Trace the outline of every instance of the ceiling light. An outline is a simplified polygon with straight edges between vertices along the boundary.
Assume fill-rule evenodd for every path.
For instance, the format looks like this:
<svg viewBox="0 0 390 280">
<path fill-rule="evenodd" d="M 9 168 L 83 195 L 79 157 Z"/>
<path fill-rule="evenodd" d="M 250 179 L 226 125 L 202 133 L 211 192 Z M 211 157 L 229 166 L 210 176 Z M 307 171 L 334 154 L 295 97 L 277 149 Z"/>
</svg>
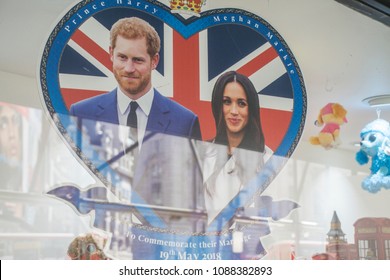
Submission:
<svg viewBox="0 0 390 280">
<path fill-rule="evenodd" d="M 385 106 L 390 105 L 390 94 L 385 94 L 387 95 L 381 95 L 369 97 L 362 100 L 362 102 L 367 104 L 372 107 L 374 107 Z"/>
</svg>

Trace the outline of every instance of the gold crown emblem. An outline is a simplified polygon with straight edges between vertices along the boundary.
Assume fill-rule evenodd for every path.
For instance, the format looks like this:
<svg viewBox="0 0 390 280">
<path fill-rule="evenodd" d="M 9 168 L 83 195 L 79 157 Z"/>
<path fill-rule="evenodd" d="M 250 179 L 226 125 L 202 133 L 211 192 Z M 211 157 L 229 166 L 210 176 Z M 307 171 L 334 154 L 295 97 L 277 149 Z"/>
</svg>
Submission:
<svg viewBox="0 0 390 280">
<path fill-rule="evenodd" d="M 206 0 L 170 0 L 170 4 L 171 12 L 174 13 L 180 13 L 195 16 L 200 16 L 201 8 L 206 2 Z"/>
</svg>

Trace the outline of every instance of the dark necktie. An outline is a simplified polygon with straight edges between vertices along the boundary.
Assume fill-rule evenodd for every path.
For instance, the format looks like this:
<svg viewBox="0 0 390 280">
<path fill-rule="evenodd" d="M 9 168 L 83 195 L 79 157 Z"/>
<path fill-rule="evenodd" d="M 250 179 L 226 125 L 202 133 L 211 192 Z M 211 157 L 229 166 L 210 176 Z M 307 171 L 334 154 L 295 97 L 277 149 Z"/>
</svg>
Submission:
<svg viewBox="0 0 390 280">
<path fill-rule="evenodd" d="M 130 104 L 130 111 L 128 115 L 127 122 L 128 127 L 137 128 L 137 119 L 136 110 L 138 107 L 139 106 L 137 102 L 133 101 L 131 101 Z"/>
<path fill-rule="evenodd" d="M 135 141 L 139 140 L 137 138 L 137 119 L 136 110 L 138 107 L 139 106 L 137 102 L 133 101 L 131 101 L 130 104 L 130 111 L 128 115 L 127 122 L 127 126 L 131 127 L 130 128 L 130 135 L 133 140 Z"/>
</svg>

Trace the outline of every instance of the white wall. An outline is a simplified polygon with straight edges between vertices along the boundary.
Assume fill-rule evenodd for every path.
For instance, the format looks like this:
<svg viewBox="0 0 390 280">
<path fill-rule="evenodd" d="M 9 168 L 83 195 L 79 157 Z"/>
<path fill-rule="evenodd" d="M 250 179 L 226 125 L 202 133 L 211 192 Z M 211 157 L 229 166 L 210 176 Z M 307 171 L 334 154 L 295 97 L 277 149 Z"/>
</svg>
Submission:
<svg viewBox="0 0 390 280">
<path fill-rule="evenodd" d="M 34 78 L 11 73 L 2 71 L 0 71 L 0 101 L 19 105 L 29 107 L 42 109 L 40 96 L 39 94 L 37 80 Z"/>
</svg>

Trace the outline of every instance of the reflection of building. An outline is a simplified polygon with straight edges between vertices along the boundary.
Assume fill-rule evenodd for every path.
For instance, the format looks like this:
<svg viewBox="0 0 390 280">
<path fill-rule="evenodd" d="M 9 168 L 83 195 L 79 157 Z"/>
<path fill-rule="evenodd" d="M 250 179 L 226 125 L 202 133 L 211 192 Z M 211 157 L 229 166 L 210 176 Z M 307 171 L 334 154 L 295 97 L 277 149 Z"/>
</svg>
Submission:
<svg viewBox="0 0 390 280">
<path fill-rule="evenodd" d="M 132 223 L 148 226 L 149 221 L 154 221 L 153 226 L 162 228 L 166 227 L 179 232 L 198 232 L 204 229 L 206 221 L 203 209 L 202 188 L 202 179 L 199 166 L 194 151 L 193 142 L 186 138 L 160 134 L 146 133 L 140 151 L 134 142 L 128 138 L 129 133 L 128 128 L 106 123 L 102 123 L 89 120 L 82 120 L 82 124 L 86 132 L 83 136 L 83 142 L 89 143 L 81 148 L 84 154 L 88 153 L 98 165 L 103 167 L 98 169 L 111 185 L 111 190 L 119 200 L 125 204 L 137 205 L 137 211 L 141 212 L 143 217 L 137 216 L 142 221 L 136 222 L 128 212 L 119 212 L 106 209 L 96 211 L 95 223 L 99 228 L 112 233 L 111 248 L 114 257 L 121 253 L 132 251 L 134 258 L 145 258 L 142 256 L 159 256 L 159 252 L 154 252 L 154 246 L 147 246 L 143 243 L 129 242 L 129 235 L 133 232 Z M 96 193 L 90 194 L 89 199 L 102 199 Z"/>
<path fill-rule="evenodd" d="M 69 161 L 68 151 L 61 148 L 63 144 L 55 131 L 50 130 L 50 123 L 44 121 L 41 110 L 0 102 L 0 223 L 0 259 L 65 259 L 64 249 L 75 236 L 89 229 L 88 225 L 80 222 L 68 206 L 55 200 L 44 194 L 49 187 L 62 181 L 63 177 L 70 181 L 70 174 L 80 174 L 78 169 L 72 167 L 73 157 Z"/>
<path fill-rule="evenodd" d="M 353 259 L 356 253 L 355 246 L 354 244 L 348 244 L 347 240 L 344 233 L 341 228 L 341 223 L 337 215 L 336 211 L 334 211 L 331 223 L 331 228 L 327 234 L 328 238 L 328 243 L 326 247 L 326 252 L 334 257 L 334 259 L 348 260 Z"/>
<path fill-rule="evenodd" d="M 328 243 L 326 246 L 326 252 L 313 255 L 311 259 L 320 260 L 332 260 L 336 259 L 353 260 L 357 259 L 374 260 L 390 260 L 390 218 L 363 218 L 359 219 L 354 223 L 355 231 L 355 244 L 348 244 L 344 233 L 341 228 L 341 223 L 336 212 L 334 212 L 331 223 L 331 227 L 328 233 Z"/>
<path fill-rule="evenodd" d="M 352 260 L 357 259 L 357 253 L 355 244 L 348 244 L 347 240 L 343 231 L 341 227 L 341 223 L 335 210 L 331 222 L 331 227 L 327 234 L 328 238 L 327 239 L 328 243 L 326 246 L 326 252 L 324 253 L 315 254 L 311 259 L 320 260 Z"/>
<path fill-rule="evenodd" d="M 355 242 L 358 247 L 359 256 L 358 254 L 359 259 L 371 259 L 390 260 L 390 218 L 361 218 L 354 223 L 355 231 Z"/>
</svg>

